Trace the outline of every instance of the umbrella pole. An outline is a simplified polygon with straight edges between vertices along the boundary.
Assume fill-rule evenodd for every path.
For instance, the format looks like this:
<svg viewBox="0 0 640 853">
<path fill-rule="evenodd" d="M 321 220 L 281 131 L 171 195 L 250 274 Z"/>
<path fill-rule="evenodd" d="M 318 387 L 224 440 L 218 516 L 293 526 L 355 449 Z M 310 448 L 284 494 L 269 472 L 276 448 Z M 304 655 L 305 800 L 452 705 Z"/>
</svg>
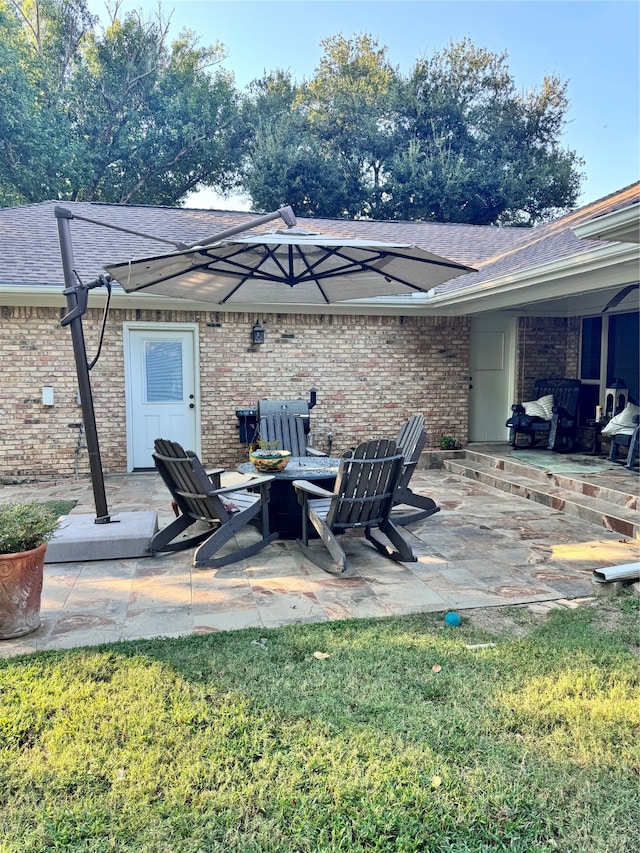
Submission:
<svg viewBox="0 0 640 853">
<path fill-rule="evenodd" d="M 88 288 L 78 283 L 75 277 L 73 251 L 70 232 L 69 221 L 73 216 L 68 210 L 55 206 L 54 213 L 57 220 L 58 232 L 65 285 L 64 294 L 67 300 L 68 312 L 61 325 L 69 325 L 71 333 L 86 440 L 96 512 L 95 524 L 107 524 L 112 520 L 108 512 L 103 471 L 101 461 L 94 408 L 82 321 L 82 317 L 86 310 L 88 297 Z"/>
</svg>

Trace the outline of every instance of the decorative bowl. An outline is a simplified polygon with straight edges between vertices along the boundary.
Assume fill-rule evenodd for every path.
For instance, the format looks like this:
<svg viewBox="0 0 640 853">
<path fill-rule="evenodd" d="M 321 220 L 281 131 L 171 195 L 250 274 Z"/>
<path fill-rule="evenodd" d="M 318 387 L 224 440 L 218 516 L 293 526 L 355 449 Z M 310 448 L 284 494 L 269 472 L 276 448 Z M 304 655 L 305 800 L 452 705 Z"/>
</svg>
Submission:
<svg viewBox="0 0 640 853">
<path fill-rule="evenodd" d="M 257 450 L 250 453 L 250 461 L 259 472 L 264 473 L 272 473 L 284 471 L 291 457 L 291 452 L 286 450 L 267 451 L 263 450 Z"/>
</svg>

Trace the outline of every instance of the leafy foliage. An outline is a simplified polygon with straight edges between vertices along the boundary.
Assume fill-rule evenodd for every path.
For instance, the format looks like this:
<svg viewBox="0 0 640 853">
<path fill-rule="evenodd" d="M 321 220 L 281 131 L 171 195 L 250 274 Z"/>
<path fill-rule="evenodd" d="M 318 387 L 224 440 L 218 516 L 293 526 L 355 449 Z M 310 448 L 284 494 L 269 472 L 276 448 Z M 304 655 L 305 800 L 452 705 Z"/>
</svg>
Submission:
<svg viewBox="0 0 640 853">
<path fill-rule="evenodd" d="M 50 506 L 33 501 L 29 502 L 0 505 L 0 554 L 18 553 L 31 550 L 40 546 L 50 538 L 58 525 L 59 517 Z"/>
<path fill-rule="evenodd" d="M 299 215 L 313 216 L 528 225 L 556 216 L 575 204 L 579 191 L 581 159 L 560 145 L 568 103 L 565 83 L 555 76 L 545 77 L 539 89 L 519 93 L 507 66 L 507 54 L 493 54 L 466 39 L 428 57 L 420 57 L 406 77 L 388 62 L 386 49 L 367 33 L 347 39 L 340 34 L 321 42 L 324 52 L 312 79 L 297 84 L 285 71 L 271 70 L 242 94 L 235 89 L 232 74 L 215 67 L 225 56 L 221 43 L 201 48 L 193 31 L 182 31 L 170 45 L 161 11 L 149 21 L 133 11 L 121 17 L 115 4 L 109 25 L 102 32 L 84 0 L 0 0 L 0 206 L 52 199 L 171 205 L 180 204 L 191 190 L 209 185 L 221 192 L 237 187 L 250 195 L 255 209 L 268 211 L 289 203 Z"/>
<path fill-rule="evenodd" d="M 351 42 L 340 36 L 322 42 L 325 52 L 313 79 L 300 87 L 289 83 L 288 105 L 281 102 L 268 143 L 259 133 L 274 116 L 269 86 L 254 97 L 254 110 L 245 114 L 258 132 L 248 150 L 245 168 L 245 186 L 259 205 L 268 209 L 295 195 L 302 203 L 297 212 L 311 215 L 529 225 L 557 215 L 574 205 L 578 197 L 581 161 L 574 152 L 561 150 L 559 143 L 568 104 L 565 84 L 556 77 L 545 77 L 539 91 L 519 93 L 506 65 L 506 54 L 499 55 L 474 47 L 468 39 L 417 62 L 407 79 L 388 63 L 385 53 L 370 36 L 361 35 Z"/>
<path fill-rule="evenodd" d="M 230 74 L 210 69 L 224 57 L 222 45 L 200 49 L 193 33 L 185 31 L 168 47 L 167 26 L 160 17 L 146 22 L 133 12 L 121 19 L 115 14 L 105 32 L 100 33 L 83 0 L 35 0 L 27 4 L 0 0 L 0 41 L 6 73 L 0 72 L 0 93 L 9 95 L 0 111 L 5 167 L 0 173 L 0 204 L 24 203 L 50 198 L 128 203 L 177 204 L 200 182 L 226 187 L 237 167 L 237 133 L 238 99 Z"/>
</svg>

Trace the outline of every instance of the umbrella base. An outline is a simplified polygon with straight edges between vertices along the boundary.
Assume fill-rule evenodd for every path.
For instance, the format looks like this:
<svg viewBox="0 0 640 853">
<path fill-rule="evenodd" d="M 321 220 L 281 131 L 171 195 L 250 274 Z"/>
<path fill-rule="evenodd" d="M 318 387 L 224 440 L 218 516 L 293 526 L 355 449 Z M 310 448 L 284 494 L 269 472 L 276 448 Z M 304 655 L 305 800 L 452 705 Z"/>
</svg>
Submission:
<svg viewBox="0 0 640 853">
<path fill-rule="evenodd" d="M 124 559 L 149 555 L 148 549 L 151 539 L 158 529 L 157 512 L 129 512 L 112 514 L 112 522 L 108 524 L 95 524 L 95 515 L 69 515 L 64 518 L 54 537 L 48 544 L 45 559 L 46 563 L 78 562 L 104 560 Z"/>
</svg>

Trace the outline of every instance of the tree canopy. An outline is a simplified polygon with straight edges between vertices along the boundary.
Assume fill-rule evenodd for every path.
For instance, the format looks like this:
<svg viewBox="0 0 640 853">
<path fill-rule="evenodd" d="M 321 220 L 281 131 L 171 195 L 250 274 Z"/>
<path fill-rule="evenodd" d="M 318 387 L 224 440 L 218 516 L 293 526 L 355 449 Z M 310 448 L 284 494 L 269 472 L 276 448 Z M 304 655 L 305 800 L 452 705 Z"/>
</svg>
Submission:
<svg viewBox="0 0 640 853">
<path fill-rule="evenodd" d="M 119 19 L 116 10 L 109 26 L 102 33 L 83 0 L 0 0 L 0 51 L 0 124 L 3 164 L 0 168 L 0 203 L 16 204 L 51 198 L 125 203 L 176 204 L 203 181 L 222 187 L 229 185 L 238 167 L 239 100 L 230 75 L 220 70 L 211 71 L 224 55 L 222 45 L 199 48 L 194 34 L 184 30 L 171 45 L 167 45 L 167 26 L 160 17 L 144 22 L 136 12 Z"/>
<path fill-rule="evenodd" d="M 271 85 L 278 75 L 272 74 L 248 95 L 253 109 L 245 111 L 245 120 L 254 125 L 244 162 L 244 183 L 253 200 L 269 209 L 295 196 L 300 214 L 487 224 L 502 223 L 529 225 L 554 216 L 574 206 L 579 193 L 581 159 L 559 145 L 568 106 L 565 84 L 556 77 L 545 77 L 540 89 L 521 94 L 508 70 L 506 54 L 497 55 L 476 47 L 466 39 L 428 58 L 420 58 L 406 78 L 389 64 L 385 52 L 372 37 L 363 35 L 349 41 L 340 36 L 323 41 L 324 54 L 312 80 L 297 86 L 288 80 L 288 100 L 274 109 Z"/>
<path fill-rule="evenodd" d="M 269 210 L 289 203 L 299 215 L 474 223 L 534 224 L 573 207 L 579 194 L 581 159 L 560 145 L 568 107 L 567 84 L 554 76 L 545 77 L 537 89 L 520 92 L 507 66 L 507 56 L 478 48 L 466 39 L 428 57 L 418 57 L 409 75 L 402 75 L 387 59 L 387 49 L 366 33 L 348 40 L 339 34 L 322 42 L 323 55 L 311 79 L 296 83 L 289 73 L 274 68 L 240 94 L 235 88 L 233 75 L 218 66 L 225 55 L 223 44 L 200 47 L 194 33 L 185 30 L 169 43 L 169 22 L 158 15 L 144 21 L 137 12 L 121 17 L 116 4 L 104 29 L 89 13 L 85 0 L 0 0 L 0 206 L 51 199 L 177 205 L 194 189 L 208 186 L 222 192 L 234 188 L 248 193 L 256 210 Z"/>
</svg>

